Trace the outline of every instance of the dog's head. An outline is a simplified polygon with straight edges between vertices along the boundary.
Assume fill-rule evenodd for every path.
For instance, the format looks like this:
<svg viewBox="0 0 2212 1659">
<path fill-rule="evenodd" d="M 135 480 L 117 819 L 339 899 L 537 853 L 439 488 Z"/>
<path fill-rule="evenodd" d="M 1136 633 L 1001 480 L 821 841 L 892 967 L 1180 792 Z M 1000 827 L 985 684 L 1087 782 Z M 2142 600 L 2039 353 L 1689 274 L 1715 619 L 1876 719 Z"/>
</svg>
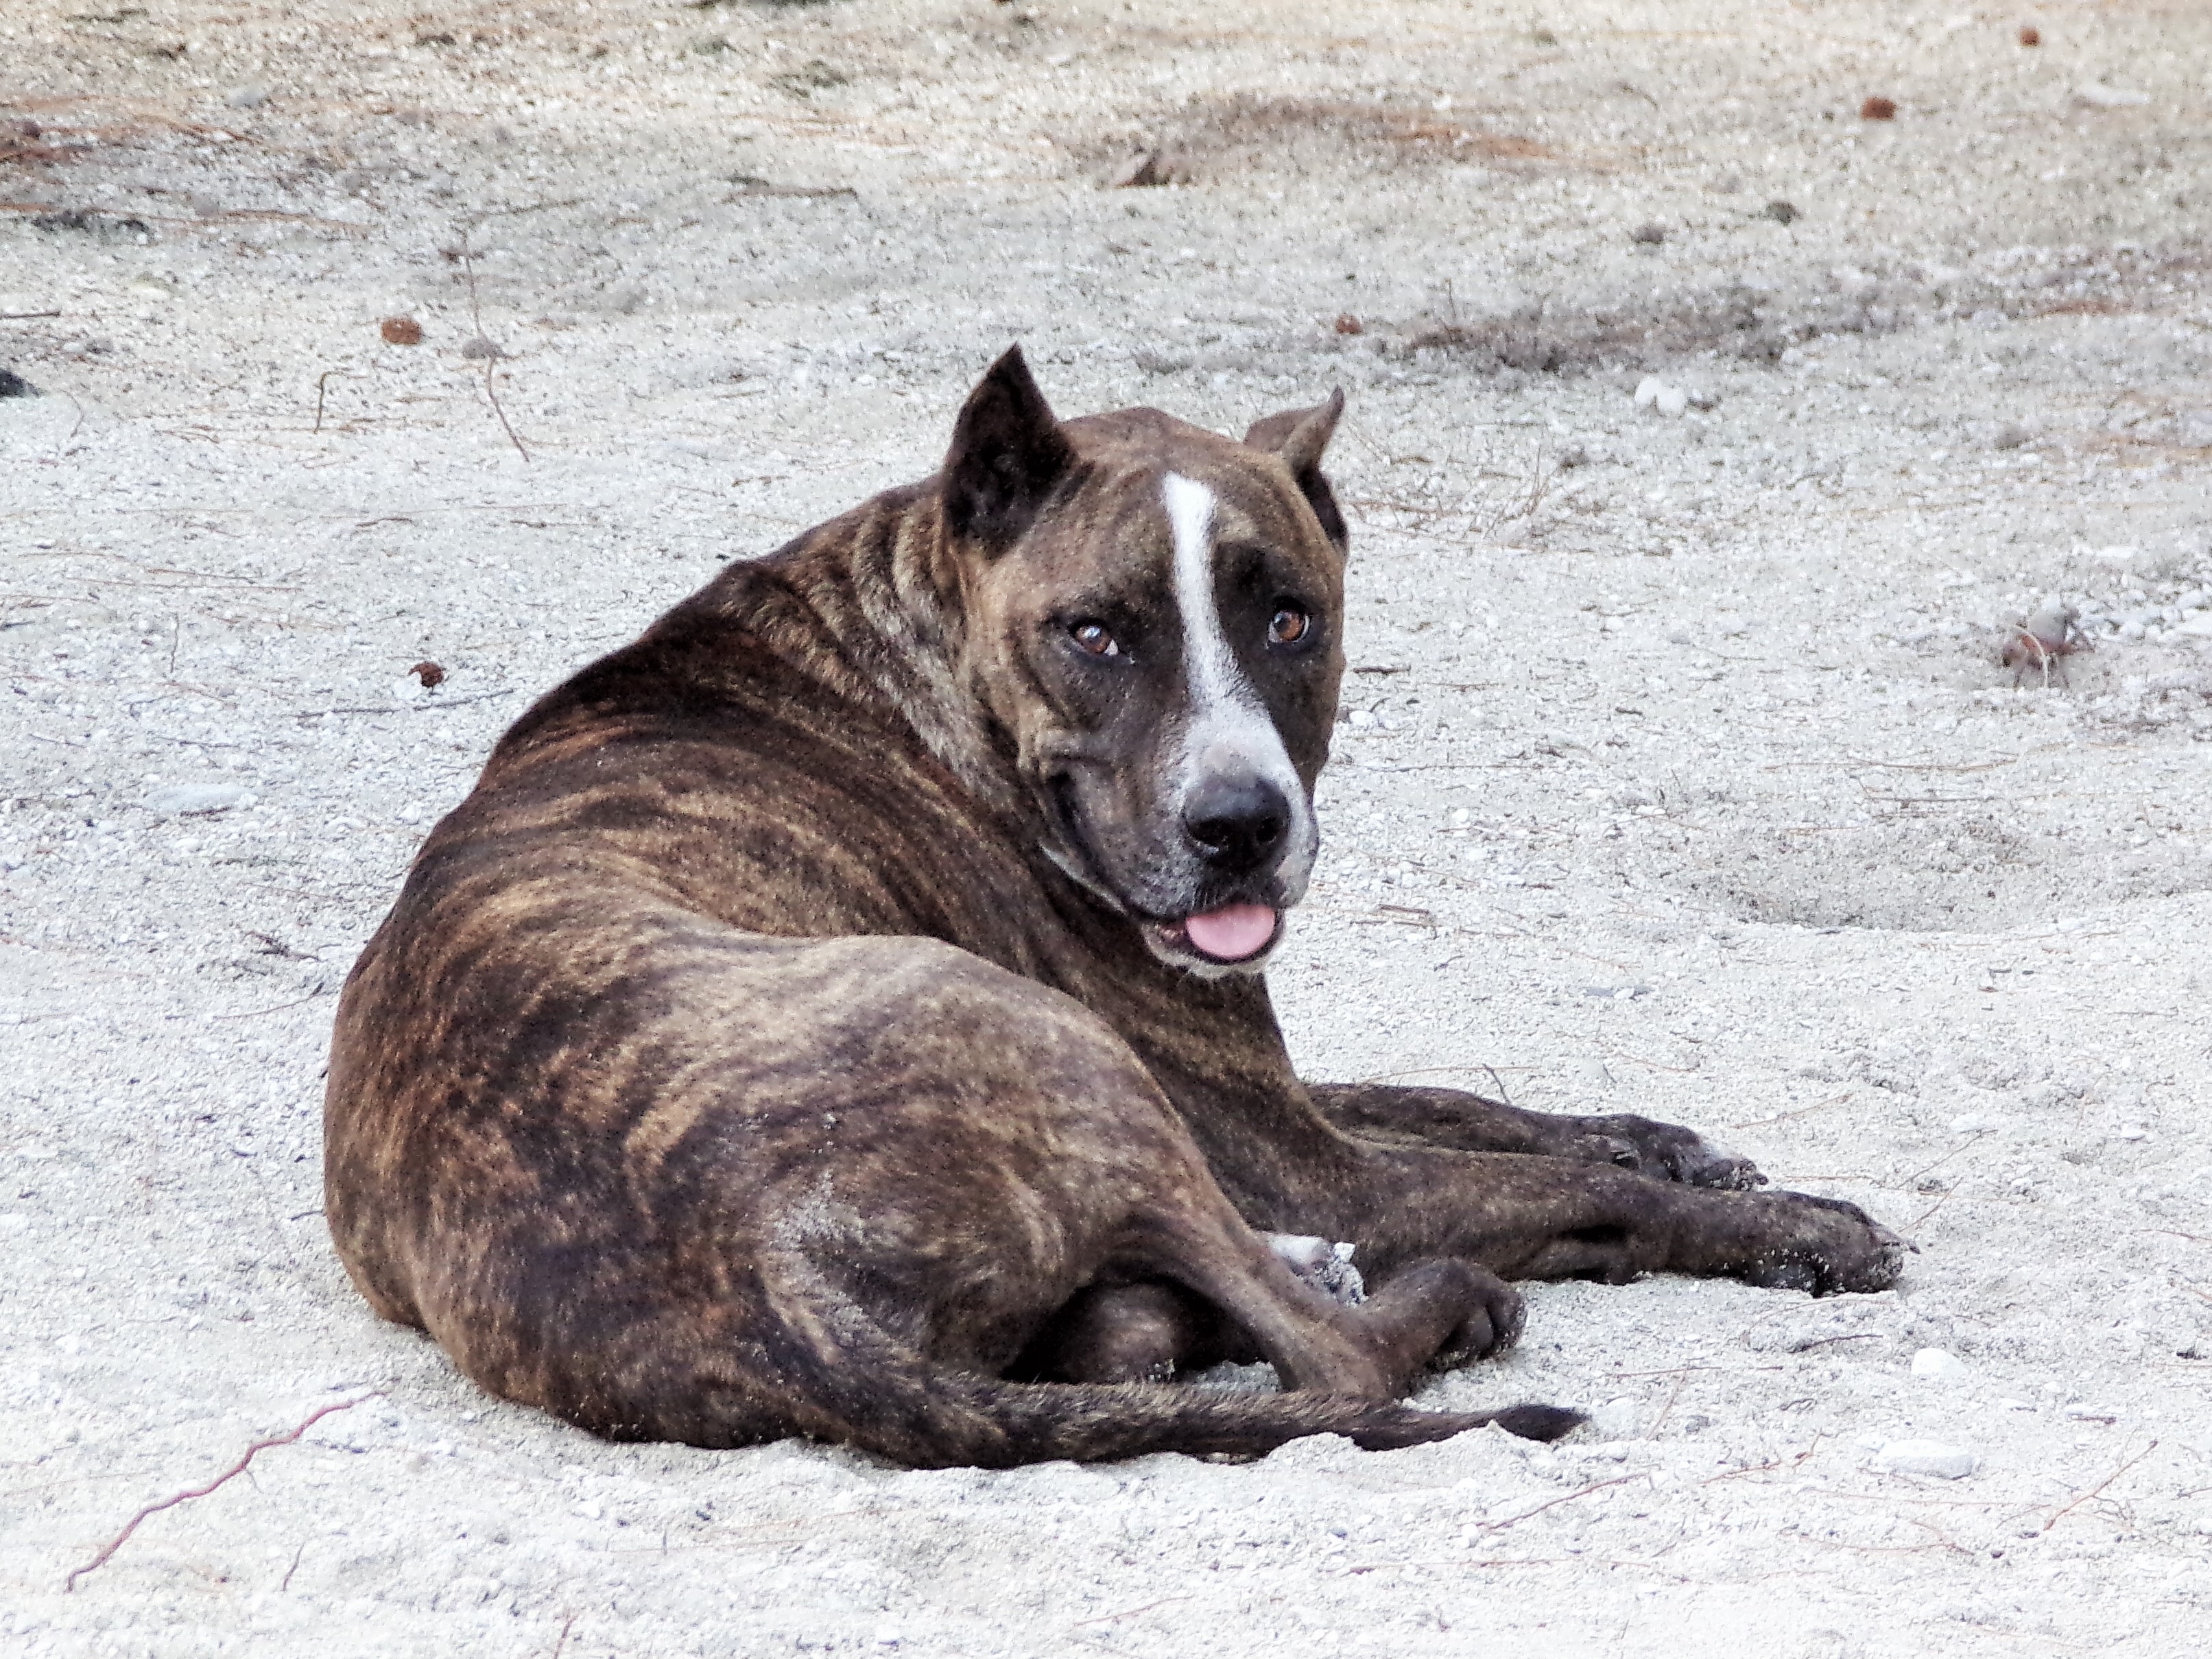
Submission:
<svg viewBox="0 0 2212 1659">
<path fill-rule="evenodd" d="M 1255 969 L 1280 937 L 1283 913 L 1302 897 L 1319 844 L 1310 795 L 1328 751 L 1340 672 L 1345 526 L 1318 463 L 1342 410 L 1342 397 L 1259 422 L 1239 444 L 1147 409 L 1059 422 L 1015 349 L 996 362 L 963 406 L 939 486 L 963 611 L 963 669 L 1014 766 L 1045 851 L 1071 877 L 1131 920 L 1161 959 L 1203 972 Z"/>
</svg>

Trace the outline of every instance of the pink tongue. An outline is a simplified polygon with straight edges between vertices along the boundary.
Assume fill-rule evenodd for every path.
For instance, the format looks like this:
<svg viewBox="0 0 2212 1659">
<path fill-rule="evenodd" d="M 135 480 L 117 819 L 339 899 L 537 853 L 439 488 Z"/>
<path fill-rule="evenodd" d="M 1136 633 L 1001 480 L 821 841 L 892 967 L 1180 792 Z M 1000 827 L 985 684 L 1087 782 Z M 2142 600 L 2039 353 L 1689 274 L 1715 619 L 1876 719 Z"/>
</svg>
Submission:
<svg viewBox="0 0 2212 1659">
<path fill-rule="evenodd" d="M 1257 904 L 1230 904 L 1212 911 L 1190 915 L 1184 923 L 1187 938 L 1197 950 L 1220 961 L 1238 961 L 1257 954 L 1269 944 L 1277 926 L 1277 913 L 1271 908 Z"/>
</svg>

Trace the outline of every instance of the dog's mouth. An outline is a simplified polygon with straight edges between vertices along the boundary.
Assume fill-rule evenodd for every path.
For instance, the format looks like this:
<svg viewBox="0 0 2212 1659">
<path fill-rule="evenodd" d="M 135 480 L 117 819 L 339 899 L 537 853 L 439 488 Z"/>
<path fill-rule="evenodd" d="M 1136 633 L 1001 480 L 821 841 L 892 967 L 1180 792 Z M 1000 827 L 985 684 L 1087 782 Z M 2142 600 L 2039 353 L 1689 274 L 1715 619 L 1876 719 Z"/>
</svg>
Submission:
<svg viewBox="0 0 2212 1659">
<path fill-rule="evenodd" d="M 1049 779 L 1048 798 L 1057 833 L 1044 839 L 1042 851 L 1069 878 L 1137 926 L 1152 955 L 1164 963 L 1208 975 L 1255 969 L 1270 953 L 1284 935 L 1286 906 L 1253 897 L 1228 898 L 1205 909 L 1164 915 L 1149 895 L 1126 892 L 1105 873 L 1083 830 L 1083 817 L 1073 779 L 1064 773 Z M 1296 902 L 1297 894 L 1277 891 L 1268 896 Z"/>
<path fill-rule="evenodd" d="M 1252 963 L 1267 954 L 1279 939 L 1283 927 L 1283 913 L 1271 906 L 1252 902 L 1234 902 L 1169 921 L 1155 921 L 1146 924 L 1159 953 L 1170 958 L 1182 957 L 1215 966 L 1235 967 Z"/>
</svg>

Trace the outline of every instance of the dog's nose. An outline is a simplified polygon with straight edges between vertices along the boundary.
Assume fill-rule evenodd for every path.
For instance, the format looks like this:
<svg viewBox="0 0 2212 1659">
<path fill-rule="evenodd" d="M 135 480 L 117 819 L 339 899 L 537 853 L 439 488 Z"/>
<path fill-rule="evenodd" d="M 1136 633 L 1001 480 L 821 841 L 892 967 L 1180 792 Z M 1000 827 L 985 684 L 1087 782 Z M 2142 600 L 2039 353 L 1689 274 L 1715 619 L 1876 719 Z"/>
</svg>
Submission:
<svg viewBox="0 0 2212 1659">
<path fill-rule="evenodd" d="M 1216 775 L 1202 780 L 1186 799 L 1182 815 L 1185 830 L 1208 861 L 1237 872 L 1253 870 L 1277 854 L 1291 823 L 1289 805 L 1280 789 L 1267 780 L 1248 774 Z"/>
</svg>

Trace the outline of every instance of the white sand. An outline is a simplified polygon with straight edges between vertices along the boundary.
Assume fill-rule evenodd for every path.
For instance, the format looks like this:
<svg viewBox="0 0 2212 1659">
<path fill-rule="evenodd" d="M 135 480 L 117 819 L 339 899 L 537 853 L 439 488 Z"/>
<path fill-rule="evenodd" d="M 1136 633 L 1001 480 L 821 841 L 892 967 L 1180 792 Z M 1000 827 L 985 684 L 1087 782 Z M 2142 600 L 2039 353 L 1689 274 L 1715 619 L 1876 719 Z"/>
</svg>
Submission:
<svg viewBox="0 0 2212 1659">
<path fill-rule="evenodd" d="M 2205 994 L 2212 981 L 2212 587 L 2206 13 L 2182 4 L 1637 3 L 1278 3 L 1265 9 L 860 0 L 813 8 L 155 0 L 118 24 L 69 21 L 105 0 L 9 0 L 0 10 L 0 112 L 95 147 L 62 162 L 0 161 L 0 358 L 46 394 L 0 403 L 0 1653 L 161 1655 L 2186 1655 L 2212 1620 L 2212 1137 Z M 1064 413 L 1150 402 L 1224 428 L 1345 384 L 1353 411 L 1335 463 L 1357 538 L 1351 717 L 1325 789 L 1326 865 L 1274 982 L 1296 1047 L 1318 1077 L 1489 1078 L 1542 1107 L 1640 1109 L 1720 1133 L 1784 1182 L 1859 1200 L 1921 1245 L 1897 1292 L 1825 1301 L 1691 1280 L 1534 1289 L 1523 1349 L 1424 1395 L 1438 1406 L 1538 1398 L 1600 1407 L 1596 1426 L 1549 1450 L 1488 1435 L 1388 1455 L 1312 1440 L 1242 1468 L 1164 1457 L 1116 1467 L 908 1474 L 795 1443 L 736 1454 L 611 1446 L 481 1396 L 423 1340 L 374 1321 L 332 1258 L 319 1218 L 319 1079 L 335 988 L 420 838 L 526 700 L 738 557 L 933 465 L 966 385 L 1016 338 Z M 2133 623 L 2046 688 L 1998 669 L 1999 629 L 2053 592 Z M 158 1514 L 71 1595 L 62 1585 L 142 1505 L 211 1480 L 252 1443 L 375 1388 L 210 1496 Z M 1109 192 L 1097 177 L 1164 138 L 1188 185 Z M 461 346 L 480 330 L 499 346 L 510 445 Z M 181 783 L 245 793 L 212 816 L 157 817 L 146 802 Z M 1973 1460 L 1959 1480 L 1898 1472 L 1927 1440 Z M 98 210 L 87 228 L 36 229 L 24 204 Z M 1673 418 L 1631 398 L 1650 374 L 1690 404 Z M 378 318 L 419 317 L 421 347 L 380 345 Z M 403 678 L 423 657 L 449 671 L 428 697 Z"/>
</svg>

